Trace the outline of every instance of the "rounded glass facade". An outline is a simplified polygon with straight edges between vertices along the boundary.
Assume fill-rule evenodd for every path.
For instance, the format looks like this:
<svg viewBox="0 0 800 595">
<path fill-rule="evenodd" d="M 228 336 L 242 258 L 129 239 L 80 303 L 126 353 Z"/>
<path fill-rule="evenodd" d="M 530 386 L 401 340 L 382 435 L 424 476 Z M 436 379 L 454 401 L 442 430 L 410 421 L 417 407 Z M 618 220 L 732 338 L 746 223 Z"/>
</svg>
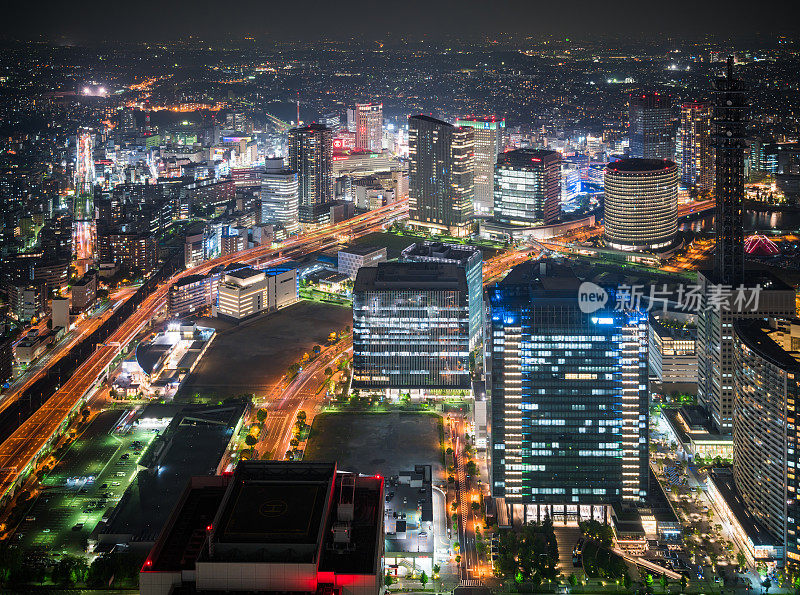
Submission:
<svg viewBox="0 0 800 595">
<path fill-rule="evenodd" d="M 673 241 L 677 231 L 678 168 L 674 162 L 667 160 L 645 159 L 625 159 L 610 164 L 606 167 L 604 180 L 605 188 L 605 240 L 610 247 L 625 250 L 650 250 L 668 247 Z"/>
</svg>

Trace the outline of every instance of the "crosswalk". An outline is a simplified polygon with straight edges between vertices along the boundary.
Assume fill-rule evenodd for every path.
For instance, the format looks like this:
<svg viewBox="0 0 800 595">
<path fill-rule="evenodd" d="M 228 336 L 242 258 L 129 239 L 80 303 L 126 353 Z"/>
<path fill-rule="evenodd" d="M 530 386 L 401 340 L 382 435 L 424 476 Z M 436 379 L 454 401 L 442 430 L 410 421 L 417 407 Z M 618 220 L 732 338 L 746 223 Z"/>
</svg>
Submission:
<svg viewBox="0 0 800 595">
<path fill-rule="evenodd" d="M 464 587 L 477 587 L 482 586 L 482 584 L 480 580 L 474 579 L 461 579 L 459 586 Z"/>
</svg>

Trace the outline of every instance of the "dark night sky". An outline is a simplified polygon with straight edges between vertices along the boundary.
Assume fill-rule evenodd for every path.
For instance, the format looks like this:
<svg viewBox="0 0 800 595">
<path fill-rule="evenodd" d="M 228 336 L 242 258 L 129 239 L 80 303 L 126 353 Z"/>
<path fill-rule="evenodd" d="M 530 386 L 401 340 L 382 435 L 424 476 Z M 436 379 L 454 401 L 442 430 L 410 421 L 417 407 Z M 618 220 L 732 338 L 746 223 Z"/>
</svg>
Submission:
<svg viewBox="0 0 800 595">
<path fill-rule="evenodd" d="M 749 37 L 753 34 L 797 33 L 800 29 L 800 19 L 789 13 L 795 0 L 641 0 L 595 1 L 577 0 L 368 0 L 259 0 L 103 0 L 5 0 L 0 35 L 15 38 L 44 37 L 48 39 L 77 42 L 96 40 L 173 40 L 193 35 L 208 39 L 228 39 L 249 35 L 287 39 L 312 39 L 316 36 L 346 38 L 354 35 L 369 39 L 380 39 L 386 31 L 399 35 L 440 37 L 443 32 L 453 35 L 474 35 L 483 33 L 546 34 L 581 36 L 604 34 L 633 34 L 640 37 L 658 33 L 692 37 L 706 33 Z"/>
</svg>

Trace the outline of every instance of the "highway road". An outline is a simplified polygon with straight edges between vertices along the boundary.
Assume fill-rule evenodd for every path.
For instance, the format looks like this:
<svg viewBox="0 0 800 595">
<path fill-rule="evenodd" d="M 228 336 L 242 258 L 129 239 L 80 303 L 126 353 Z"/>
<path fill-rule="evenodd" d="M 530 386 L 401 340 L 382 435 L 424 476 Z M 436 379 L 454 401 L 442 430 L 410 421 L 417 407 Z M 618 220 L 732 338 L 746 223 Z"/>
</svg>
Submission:
<svg viewBox="0 0 800 595">
<path fill-rule="evenodd" d="M 22 375 L 13 382 L 9 388 L 0 397 L 0 415 L 9 407 L 15 403 L 35 382 L 48 373 L 52 366 L 71 350 L 75 345 L 95 331 L 113 313 L 114 309 L 132 294 L 123 294 L 122 298 L 112 303 L 105 303 L 90 317 L 80 321 L 68 332 L 62 337 L 56 345 L 28 367 Z"/>
<path fill-rule="evenodd" d="M 118 354 L 121 345 L 126 345 L 153 316 L 164 306 L 169 287 L 177 280 L 188 275 L 205 273 L 217 266 L 240 262 L 263 264 L 298 252 L 309 253 L 334 244 L 341 240 L 346 241 L 381 229 L 396 220 L 405 217 L 408 209 L 408 199 L 401 200 L 340 223 L 333 224 L 291 239 L 274 248 L 270 246 L 258 247 L 209 260 L 200 265 L 176 274 L 150 294 L 136 311 L 115 330 L 56 392 L 0 445 L 0 502 L 4 499 L 24 476 L 35 467 L 38 459 L 68 422 L 71 415 L 82 401 L 95 382 Z"/>
</svg>

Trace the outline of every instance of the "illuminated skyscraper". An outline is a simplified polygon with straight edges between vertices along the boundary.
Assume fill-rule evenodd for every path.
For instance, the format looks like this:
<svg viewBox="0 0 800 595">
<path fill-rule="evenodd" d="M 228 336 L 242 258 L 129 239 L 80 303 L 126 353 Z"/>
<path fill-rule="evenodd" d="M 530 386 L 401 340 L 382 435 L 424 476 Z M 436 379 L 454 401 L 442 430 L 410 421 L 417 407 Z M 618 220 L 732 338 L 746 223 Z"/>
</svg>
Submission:
<svg viewBox="0 0 800 595">
<path fill-rule="evenodd" d="M 359 388 L 420 390 L 424 397 L 426 389 L 438 390 L 449 389 L 462 391 L 470 389 L 469 358 L 470 324 L 466 270 L 457 264 L 440 262 L 383 262 L 374 267 L 362 267 L 358 270 L 353 291 L 353 386 Z"/>
<path fill-rule="evenodd" d="M 482 253 L 479 248 L 472 246 L 428 241 L 413 244 L 402 251 L 401 262 L 436 262 L 456 264 L 465 269 L 468 287 L 469 325 L 470 349 L 474 349 L 480 342 L 483 335 L 484 317 Z"/>
<path fill-rule="evenodd" d="M 491 215 L 493 211 L 494 199 L 494 173 L 498 154 L 502 148 L 502 134 L 505 127 L 505 121 L 492 117 L 480 118 L 467 117 L 458 119 L 456 125 L 462 127 L 468 127 L 474 129 L 475 149 L 475 168 L 474 181 L 475 191 L 473 205 L 475 215 Z"/>
<path fill-rule="evenodd" d="M 786 550 L 787 559 L 797 567 L 800 563 L 800 504 L 797 493 L 800 486 L 797 469 L 800 464 L 800 433 L 795 425 L 800 397 L 800 319 L 773 319 L 765 320 L 738 320 L 733 323 L 735 404 L 733 423 L 734 464 L 733 471 L 736 487 L 746 508 Z M 744 548 L 752 564 L 756 563 L 755 556 Z"/>
<path fill-rule="evenodd" d="M 334 201 L 334 182 L 332 168 L 332 133 L 327 127 L 317 124 L 313 124 L 300 128 L 294 128 L 289 131 L 289 168 L 297 172 L 298 184 L 299 222 L 304 223 L 314 223 L 321 206 Z"/>
<path fill-rule="evenodd" d="M 652 93 L 652 94 L 629 95 L 629 123 L 630 155 L 635 158 L 658 159 L 674 159 L 674 135 L 672 119 L 672 105 L 671 98 L 667 95 Z"/>
<path fill-rule="evenodd" d="M 519 149 L 503 153 L 499 156 L 495 167 L 493 219 L 501 223 L 515 225 L 530 225 L 554 222 L 559 217 L 561 200 L 561 154 L 555 151 L 530 149 Z"/>
<path fill-rule="evenodd" d="M 605 191 L 604 208 L 605 240 L 611 247 L 626 250 L 649 250 L 666 248 L 674 241 L 677 230 L 677 210 L 678 176 L 677 166 L 671 161 L 654 159 L 625 159 L 607 164 L 604 183 Z"/>
<path fill-rule="evenodd" d="M 383 139 L 383 113 L 382 104 L 369 104 L 356 104 L 356 147 L 374 152 L 381 152 Z"/>
<path fill-rule="evenodd" d="M 410 224 L 460 236 L 467 235 L 470 231 L 473 209 L 474 185 L 474 134 L 472 128 L 456 127 L 446 122 L 424 115 L 409 117 L 409 188 Z"/>
<path fill-rule="evenodd" d="M 94 195 L 95 172 L 93 150 L 94 152 L 94 140 L 93 133 L 87 129 L 83 129 L 78 132 L 76 146 L 75 190 L 73 205 L 73 250 L 79 263 L 89 261 L 96 257 L 96 234 L 94 204 Z"/>
<path fill-rule="evenodd" d="M 539 505 L 532 507 L 534 521 L 554 513 L 571 519 L 605 516 L 605 505 L 624 502 L 637 503 L 646 498 L 648 482 L 647 316 L 643 312 L 615 310 L 613 295 L 605 306 L 591 313 L 584 313 L 579 304 L 580 281 L 570 267 L 547 260 L 538 262 L 529 261 L 515 267 L 503 281 L 489 289 L 491 341 L 492 495 L 514 505 Z"/>
<path fill-rule="evenodd" d="M 268 167 L 261 177 L 261 189 L 260 194 L 262 210 L 262 222 L 277 224 L 283 227 L 286 233 L 290 234 L 298 230 L 298 176 L 296 171 L 290 169 L 273 167 Z"/>
<path fill-rule="evenodd" d="M 679 138 L 679 146 L 676 157 L 676 161 L 679 165 L 682 184 L 689 188 L 694 188 L 703 195 L 708 195 L 713 191 L 714 181 L 714 154 L 711 133 L 712 105 L 710 101 L 684 103 L 681 107 Z"/>
<path fill-rule="evenodd" d="M 740 283 L 744 276 L 744 240 L 743 235 L 744 165 L 745 151 L 748 145 L 746 130 L 749 119 L 749 101 L 742 81 L 733 77 L 733 60 L 731 56 L 727 64 L 727 76 L 716 80 L 713 116 L 715 151 L 716 184 L 715 193 L 716 199 L 715 222 L 716 239 L 715 262 L 719 282 L 734 284 Z"/>
</svg>

